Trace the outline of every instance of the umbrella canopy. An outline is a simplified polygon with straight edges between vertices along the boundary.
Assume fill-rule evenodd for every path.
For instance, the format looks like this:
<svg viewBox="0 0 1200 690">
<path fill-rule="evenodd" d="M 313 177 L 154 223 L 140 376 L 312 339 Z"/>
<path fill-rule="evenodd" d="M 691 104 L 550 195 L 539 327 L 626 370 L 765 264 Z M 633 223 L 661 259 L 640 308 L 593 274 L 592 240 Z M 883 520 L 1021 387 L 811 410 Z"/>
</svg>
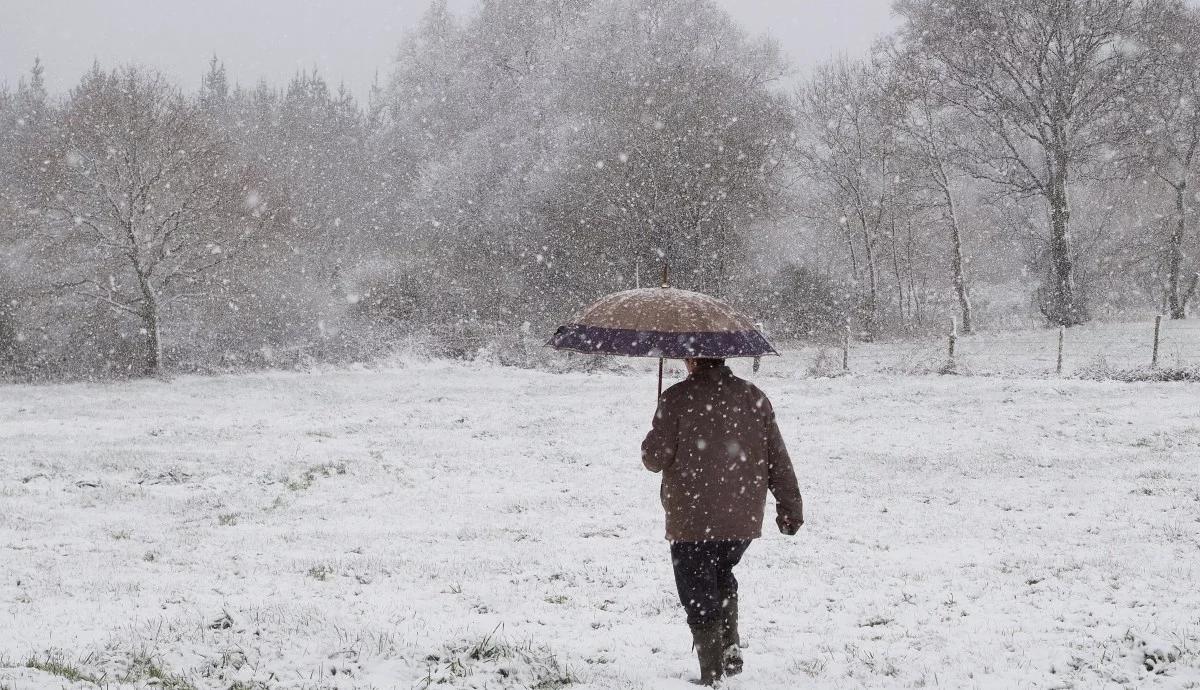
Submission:
<svg viewBox="0 0 1200 690">
<path fill-rule="evenodd" d="M 752 321 L 719 299 L 700 293 L 672 288 L 642 288 L 610 294 L 585 309 L 572 322 L 559 328 L 548 344 L 552 348 L 583 353 L 678 359 L 751 357 L 778 354 Z"/>
</svg>

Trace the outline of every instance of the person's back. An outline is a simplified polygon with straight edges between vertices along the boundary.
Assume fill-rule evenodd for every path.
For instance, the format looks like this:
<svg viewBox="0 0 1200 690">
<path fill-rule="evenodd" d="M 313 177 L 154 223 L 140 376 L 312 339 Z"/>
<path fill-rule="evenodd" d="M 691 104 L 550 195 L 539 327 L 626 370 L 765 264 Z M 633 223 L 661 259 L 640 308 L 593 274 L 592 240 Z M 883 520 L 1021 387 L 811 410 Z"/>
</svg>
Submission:
<svg viewBox="0 0 1200 690">
<path fill-rule="evenodd" d="M 642 444 L 643 462 L 649 470 L 663 473 L 662 500 L 666 515 L 666 538 L 672 541 L 698 541 L 759 538 L 768 488 L 775 493 L 781 517 L 800 513 L 800 495 L 787 452 L 775 422 L 773 409 L 768 399 L 755 385 L 737 377 L 724 365 L 700 365 L 692 376 L 664 391 L 652 430 Z"/>
<path fill-rule="evenodd" d="M 661 500 L 666 514 L 666 537 L 670 542 L 679 597 L 686 610 L 700 659 L 702 681 L 707 683 L 741 670 L 737 621 L 737 583 L 731 572 L 752 540 L 761 536 L 766 495 L 769 489 L 777 501 L 777 525 L 784 534 L 795 534 L 803 522 L 803 505 L 797 482 L 769 400 L 756 386 L 733 375 L 721 360 L 688 360 L 691 376 L 662 393 L 652 428 L 642 444 L 642 461 L 650 471 L 662 472 Z"/>
</svg>

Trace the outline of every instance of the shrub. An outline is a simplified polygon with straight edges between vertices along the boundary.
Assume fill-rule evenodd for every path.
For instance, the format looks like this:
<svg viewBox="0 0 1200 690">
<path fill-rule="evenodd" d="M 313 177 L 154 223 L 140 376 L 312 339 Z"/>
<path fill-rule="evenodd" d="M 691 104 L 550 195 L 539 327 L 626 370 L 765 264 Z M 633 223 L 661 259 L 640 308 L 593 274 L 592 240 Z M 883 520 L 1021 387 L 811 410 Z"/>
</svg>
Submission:
<svg viewBox="0 0 1200 690">
<path fill-rule="evenodd" d="M 1125 369 L 1117 369 L 1111 368 L 1102 360 L 1093 365 L 1085 368 L 1077 374 L 1078 378 L 1097 381 L 1144 382 L 1200 382 L 1200 366 L 1156 367 L 1158 368 L 1140 367 Z"/>
</svg>

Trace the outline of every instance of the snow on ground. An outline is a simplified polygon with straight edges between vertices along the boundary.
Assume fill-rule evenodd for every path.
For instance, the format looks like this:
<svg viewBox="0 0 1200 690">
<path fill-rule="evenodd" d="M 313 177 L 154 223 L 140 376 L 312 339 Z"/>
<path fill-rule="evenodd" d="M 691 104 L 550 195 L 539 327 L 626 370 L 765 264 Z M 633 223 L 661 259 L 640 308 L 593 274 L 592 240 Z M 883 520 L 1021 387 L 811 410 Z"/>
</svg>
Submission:
<svg viewBox="0 0 1200 690">
<path fill-rule="evenodd" d="M 540 373 L 480 365 L 416 363 L 390 369 L 148 381 L 119 384 L 0 388 L 0 687 L 124 686 L 193 687 L 483 687 L 684 688 L 697 671 L 673 585 L 657 500 L 657 477 L 641 469 L 637 448 L 652 413 L 654 380 L 640 375 Z M 775 374 L 761 380 L 777 408 L 805 492 L 808 523 L 796 539 L 767 532 L 740 565 L 747 671 L 730 688 L 1200 686 L 1200 391 L 1193 385 L 949 377 L 804 379 L 781 374 L 787 361 L 772 360 Z"/>
</svg>

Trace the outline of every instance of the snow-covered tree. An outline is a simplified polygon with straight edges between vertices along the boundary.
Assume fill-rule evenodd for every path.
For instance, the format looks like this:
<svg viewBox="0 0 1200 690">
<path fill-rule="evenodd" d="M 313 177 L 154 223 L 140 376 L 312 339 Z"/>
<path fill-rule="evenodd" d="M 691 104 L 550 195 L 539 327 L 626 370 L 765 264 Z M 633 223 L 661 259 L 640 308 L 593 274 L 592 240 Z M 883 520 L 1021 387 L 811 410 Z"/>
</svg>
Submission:
<svg viewBox="0 0 1200 690">
<path fill-rule="evenodd" d="M 1200 11 L 1177 3 L 1143 28 L 1139 37 L 1142 47 L 1153 60 L 1154 65 L 1130 96 L 1128 119 L 1124 126 L 1130 131 L 1128 147 L 1136 174 L 1144 174 L 1169 191 L 1170 199 L 1164 238 L 1160 240 L 1163 289 L 1167 311 L 1172 319 L 1184 319 L 1200 284 L 1200 256 L 1196 256 L 1194 180 L 1200 165 Z"/>
<path fill-rule="evenodd" d="M 420 278 L 405 285 L 429 285 L 429 293 L 409 300 L 457 317 L 509 322 L 548 322 L 602 290 L 633 286 L 639 272 L 648 284 L 665 260 L 673 266 L 677 284 L 720 293 L 728 290 L 741 257 L 744 233 L 769 212 L 790 127 L 788 111 L 776 85 L 787 69 L 771 43 L 751 40 L 710 0 L 642 1 L 495 0 L 484 4 L 477 14 L 459 22 L 438 2 L 402 48 L 387 94 L 389 130 L 385 137 L 397 169 L 398 231 L 413 260 L 406 270 Z"/>
<path fill-rule="evenodd" d="M 961 110 L 940 99 L 933 78 L 920 55 L 893 52 L 890 56 L 893 72 L 888 88 L 899 101 L 899 156 L 912 173 L 910 181 L 922 204 L 936 209 L 938 218 L 944 226 L 947 240 L 945 252 L 938 252 L 948 257 L 950 283 L 957 300 L 961 331 L 968 334 L 974 331 L 974 312 L 972 306 L 965 245 L 965 218 L 961 209 L 963 197 L 963 163 L 961 142 L 968 124 Z"/>
<path fill-rule="evenodd" d="M 811 78 L 796 91 L 798 135 L 794 153 L 800 174 L 810 183 L 810 221 L 835 227 L 842 237 L 849 262 L 849 282 L 860 286 L 862 331 L 873 337 L 880 331 L 880 296 L 884 262 L 882 256 L 887 230 L 899 191 L 898 131 L 899 113 L 885 90 L 886 76 L 881 65 L 838 60 L 819 66 Z"/>
<path fill-rule="evenodd" d="M 10 93 L 0 88 L 0 369 L 14 369 L 30 358 L 31 352 L 27 327 L 46 317 L 46 313 L 32 308 L 32 287 L 36 284 L 38 275 L 34 252 L 36 233 L 28 219 L 32 199 L 48 180 L 46 153 L 55 131 L 54 111 L 45 86 L 44 67 L 36 58 L 28 74 L 20 80 L 15 91 Z M 22 314 L 27 322 L 22 325 Z"/>
<path fill-rule="evenodd" d="M 145 338 L 145 373 L 154 374 L 163 368 L 163 331 L 171 306 L 204 295 L 208 275 L 239 249 L 268 214 L 263 205 L 244 184 L 238 169 L 229 167 L 226 137 L 205 127 L 197 109 L 159 74 L 130 67 L 107 72 L 94 67 L 71 93 L 61 118 L 61 137 L 55 139 L 48 160 L 52 170 L 38 202 L 57 268 L 54 286 L 133 319 Z"/>
<path fill-rule="evenodd" d="M 938 86 L 938 97 L 969 115 L 978 131 L 969 146 L 972 174 L 1023 196 L 1041 197 L 1048 211 L 1047 276 L 1038 297 L 1041 310 L 1051 322 L 1071 326 L 1089 320 L 1087 298 L 1078 289 L 1070 197 L 1074 180 L 1098 178 L 1114 147 L 1107 125 L 1122 112 L 1131 89 L 1152 62 L 1134 40 L 1140 28 L 1162 8 L 1155 0 L 902 0 L 895 7 L 906 23 L 900 34 L 906 49 L 921 53 L 937 68 L 932 83 Z"/>
</svg>

